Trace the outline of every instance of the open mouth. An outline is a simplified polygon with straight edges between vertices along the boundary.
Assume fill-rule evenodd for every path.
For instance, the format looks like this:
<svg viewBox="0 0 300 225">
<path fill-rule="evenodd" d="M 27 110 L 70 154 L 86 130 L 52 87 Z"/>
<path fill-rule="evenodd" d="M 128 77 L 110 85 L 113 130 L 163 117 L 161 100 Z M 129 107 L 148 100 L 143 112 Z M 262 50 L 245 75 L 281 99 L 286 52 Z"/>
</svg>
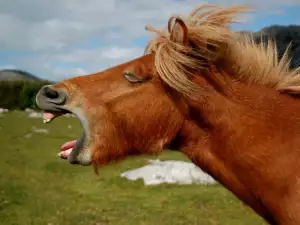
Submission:
<svg viewBox="0 0 300 225">
<path fill-rule="evenodd" d="M 80 121 L 83 128 L 83 134 L 76 140 L 69 141 L 61 145 L 61 150 L 58 154 L 58 156 L 64 159 L 67 159 L 71 164 L 90 165 L 91 161 L 91 155 L 87 149 L 88 135 L 88 123 L 82 113 L 80 109 L 74 109 L 70 110 L 66 104 L 67 99 L 67 95 L 64 91 L 60 90 L 49 85 L 43 87 L 38 93 L 36 97 L 36 102 L 40 109 L 44 110 L 43 117 L 43 123 L 49 123 L 58 117 L 67 113 L 70 113 L 76 116 Z"/>
<path fill-rule="evenodd" d="M 85 132 L 86 134 L 85 130 L 84 130 L 82 135 L 76 140 L 74 140 L 68 141 L 61 145 L 60 151 L 58 154 L 59 157 L 63 159 L 67 159 L 71 164 L 81 164 L 79 158 L 78 158 L 84 147 L 86 137 Z M 67 113 L 72 113 L 68 111 L 60 112 L 49 112 L 45 111 L 43 114 L 43 122 L 45 123 L 49 123 L 54 120 L 54 119 Z M 79 118 L 81 121 L 82 122 L 81 118 Z"/>
</svg>

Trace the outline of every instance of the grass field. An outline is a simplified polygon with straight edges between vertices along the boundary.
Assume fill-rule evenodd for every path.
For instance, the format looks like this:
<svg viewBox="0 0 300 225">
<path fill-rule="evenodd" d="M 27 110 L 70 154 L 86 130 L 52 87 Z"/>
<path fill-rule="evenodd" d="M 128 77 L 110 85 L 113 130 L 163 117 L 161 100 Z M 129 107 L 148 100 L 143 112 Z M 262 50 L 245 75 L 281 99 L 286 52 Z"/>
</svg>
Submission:
<svg viewBox="0 0 300 225">
<path fill-rule="evenodd" d="M 262 220 L 240 202 L 229 192 L 221 186 L 217 185 L 208 187 L 197 185 L 164 185 L 145 187 L 141 180 L 133 182 L 119 176 L 121 172 L 147 164 L 147 159 L 156 157 L 132 157 L 120 163 L 103 168 L 100 172 L 100 176 L 96 177 L 90 167 L 81 167 L 69 164 L 56 156 L 62 143 L 69 140 L 77 138 L 81 132 L 81 128 L 76 118 L 58 118 L 50 124 L 44 125 L 41 119 L 28 118 L 27 113 L 23 112 L 12 112 L 0 117 L 0 169 L 1 173 L 0 180 L 0 225 L 12 224 L 21 225 L 77 225 L 81 224 L 88 225 L 92 224 L 97 225 L 111 224 L 116 225 L 175 225 L 182 224 L 217 225 L 244 225 L 265 224 Z M 167 151 L 158 157 L 163 159 L 175 159 L 188 160 L 180 153 Z M 36 133 L 32 131 L 33 127 L 47 129 L 49 133 Z"/>
</svg>

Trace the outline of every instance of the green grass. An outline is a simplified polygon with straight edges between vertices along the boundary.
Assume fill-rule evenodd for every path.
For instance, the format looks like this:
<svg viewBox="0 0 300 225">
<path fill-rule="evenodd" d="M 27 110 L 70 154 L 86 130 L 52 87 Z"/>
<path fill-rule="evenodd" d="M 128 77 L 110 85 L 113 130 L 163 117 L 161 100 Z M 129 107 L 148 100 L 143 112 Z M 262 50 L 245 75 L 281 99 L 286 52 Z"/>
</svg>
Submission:
<svg viewBox="0 0 300 225">
<path fill-rule="evenodd" d="M 107 167 L 100 170 L 100 176 L 96 178 L 91 167 L 82 167 L 69 164 L 56 156 L 62 143 L 69 140 L 77 138 L 81 132 L 81 128 L 76 118 L 58 118 L 50 124 L 44 125 L 41 119 L 28 118 L 25 112 L 11 112 L 0 118 L 0 169 L 1 173 L 0 180 L 0 224 L 40 225 L 76 225 L 82 224 L 87 225 L 91 224 L 98 225 L 110 224 L 117 225 L 175 225 L 184 224 L 215 225 L 244 225 L 265 224 L 262 220 L 224 188 L 219 185 L 210 186 L 192 185 L 181 186 L 177 185 L 164 185 L 145 187 L 141 180 L 133 182 L 120 177 L 120 173 L 128 169 L 133 169 L 147 164 L 147 160 L 158 158 L 147 156 L 131 157 L 124 161 Z M 174 159 L 189 160 L 178 152 L 166 151 L 158 157 L 162 159 Z M 48 129 L 48 134 L 31 132 L 33 127 Z M 71 130 L 67 125 L 72 125 Z M 33 136 L 28 136 L 29 132 Z"/>
</svg>

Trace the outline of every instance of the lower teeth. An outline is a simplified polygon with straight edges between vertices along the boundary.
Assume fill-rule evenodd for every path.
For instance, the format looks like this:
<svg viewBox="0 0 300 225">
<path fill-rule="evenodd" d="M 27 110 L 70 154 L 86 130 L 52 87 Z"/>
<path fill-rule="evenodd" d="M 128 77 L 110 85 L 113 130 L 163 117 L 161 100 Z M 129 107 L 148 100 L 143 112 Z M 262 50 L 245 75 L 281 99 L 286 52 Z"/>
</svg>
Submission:
<svg viewBox="0 0 300 225">
<path fill-rule="evenodd" d="M 74 148 L 69 148 L 71 149 L 68 149 L 58 153 L 58 156 L 62 158 L 67 158 L 70 154 L 73 149 Z"/>
<path fill-rule="evenodd" d="M 43 123 L 48 123 L 52 120 L 50 119 L 45 119 L 44 118 Z"/>
</svg>

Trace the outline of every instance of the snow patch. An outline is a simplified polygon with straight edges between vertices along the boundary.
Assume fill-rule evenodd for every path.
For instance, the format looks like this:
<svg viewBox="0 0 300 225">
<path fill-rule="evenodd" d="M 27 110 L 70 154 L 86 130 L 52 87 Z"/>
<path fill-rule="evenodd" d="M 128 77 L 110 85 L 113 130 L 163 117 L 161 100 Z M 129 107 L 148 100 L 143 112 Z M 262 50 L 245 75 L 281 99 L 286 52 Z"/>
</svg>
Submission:
<svg viewBox="0 0 300 225">
<path fill-rule="evenodd" d="M 32 127 L 32 131 L 36 133 L 42 133 L 47 134 L 50 132 L 46 129 L 42 129 L 41 127 L 41 129 L 34 127 Z"/>
<path fill-rule="evenodd" d="M 31 138 L 32 136 L 32 134 L 30 133 L 27 134 L 23 137 L 27 138 Z"/>
<path fill-rule="evenodd" d="M 30 112 L 28 115 L 28 117 L 33 118 L 42 118 L 43 117 L 42 113 L 34 112 Z"/>
<path fill-rule="evenodd" d="M 175 184 L 215 184 L 217 183 L 213 178 L 203 171 L 193 163 L 180 161 L 170 160 L 166 161 L 162 161 L 158 160 L 149 160 L 150 164 L 143 167 L 121 173 L 120 177 L 121 176 L 133 181 L 139 179 L 144 179 L 144 186 L 152 185 L 156 185 L 164 183 Z"/>
<path fill-rule="evenodd" d="M 73 114 L 71 113 L 67 113 L 62 116 L 67 117 L 72 117 L 74 118 L 77 117 Z"/>
<path fill-rule="evenodd" d="M 34 110 L 29 108 L 27 108 L 26 107 L 25 112 L 31 113 L 29 112 L 34 112 Z"/>
<path fill-rule="evenodd" d="M 0 108 L 0 114 L 9 112 L 9 110 L 5 108 Z"/>
</svg>

